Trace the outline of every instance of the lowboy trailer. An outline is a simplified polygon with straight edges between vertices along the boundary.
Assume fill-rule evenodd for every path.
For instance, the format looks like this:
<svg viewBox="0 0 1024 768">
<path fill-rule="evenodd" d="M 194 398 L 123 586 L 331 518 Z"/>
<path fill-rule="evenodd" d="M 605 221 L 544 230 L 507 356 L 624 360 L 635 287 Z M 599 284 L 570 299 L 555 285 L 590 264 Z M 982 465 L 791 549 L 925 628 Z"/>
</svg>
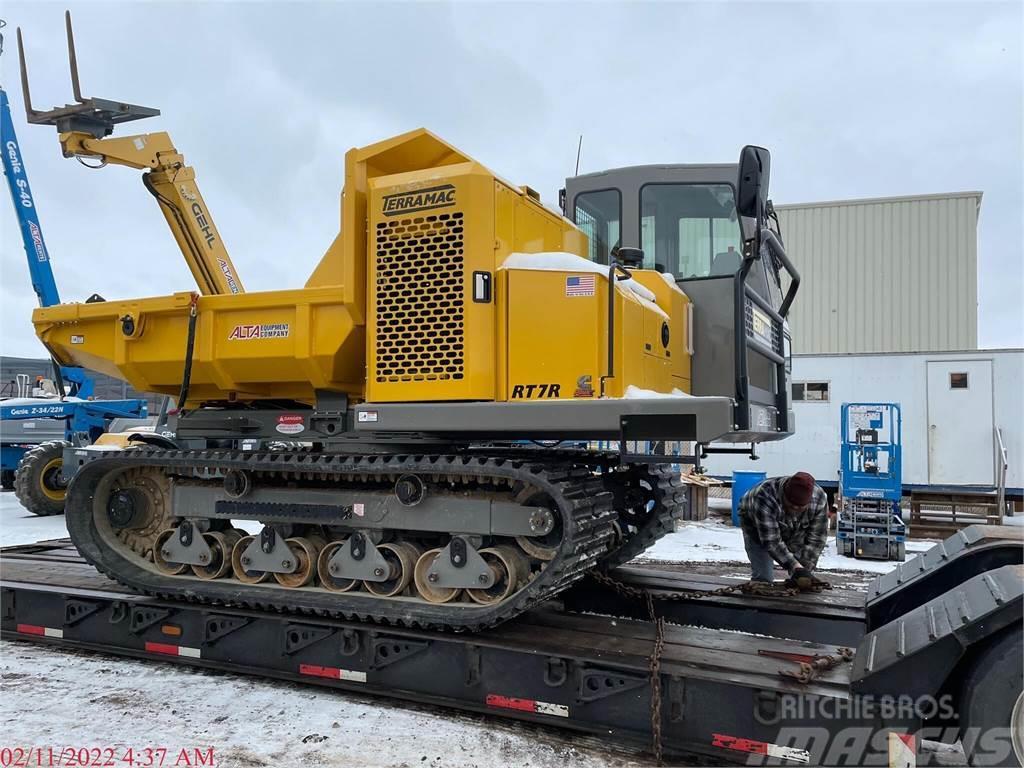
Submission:
<svg viewBox="0 0 1024 768">
<path fill-rule="evenodd" d="M 976 526 L 960 532 L 874 581 L 866 597 L 844 590 L 815 594 L 762 595 L 741 590 L 735 580 L 627 566 L 612 571 L 609 579 L 587 579 L 555 600 L 497 627 L 476 633 L 418 629 L 267 610 L 202 604 L 132 593 L 92 569 L 66 540 L 0 549 L 3 638 L 315 684 L 587 732 L 617 744 L 647 746 L 667 757 L 703 755 L 717 762 L 794 765 L 888 765 L 913 753 L 914 739 L 950 740 L 962 734 L 966 754 L 974 765 L 1019 765 L 1021 702 L 1021 630 L 1024 576 L 1024 530 Z"/>
</svg>

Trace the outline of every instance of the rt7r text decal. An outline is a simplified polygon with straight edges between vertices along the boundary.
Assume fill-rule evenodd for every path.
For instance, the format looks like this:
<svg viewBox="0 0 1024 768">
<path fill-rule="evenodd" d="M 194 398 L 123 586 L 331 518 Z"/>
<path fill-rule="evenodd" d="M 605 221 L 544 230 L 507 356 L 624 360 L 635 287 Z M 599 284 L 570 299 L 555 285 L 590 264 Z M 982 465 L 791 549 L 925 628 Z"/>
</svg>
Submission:
<svg viewBox="0 0 1024 768">
<path fill-rule="evenodd" d="M 513 385 L 511 399 L 556 398 L 560 397 L 560 383 L 548 384 L 519 384 Z"/>
</svg>

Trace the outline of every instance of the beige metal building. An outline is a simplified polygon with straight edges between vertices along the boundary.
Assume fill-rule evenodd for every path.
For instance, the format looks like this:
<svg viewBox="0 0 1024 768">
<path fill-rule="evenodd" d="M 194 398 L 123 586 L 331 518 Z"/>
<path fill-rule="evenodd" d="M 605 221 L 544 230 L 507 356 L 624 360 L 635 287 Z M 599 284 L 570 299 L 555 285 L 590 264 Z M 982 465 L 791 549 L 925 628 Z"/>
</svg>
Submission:
<svg viewBox="0 0 1024 768">
<path fill-rule="evenodd" d="M 977 349 L 977 228 L 982 192 L 969 192 L 782 205 L 777 208 L 787 251 L 802 275 L 802 286 L 791 314 L 794 353 L 918 352 Z"/>
</svg>

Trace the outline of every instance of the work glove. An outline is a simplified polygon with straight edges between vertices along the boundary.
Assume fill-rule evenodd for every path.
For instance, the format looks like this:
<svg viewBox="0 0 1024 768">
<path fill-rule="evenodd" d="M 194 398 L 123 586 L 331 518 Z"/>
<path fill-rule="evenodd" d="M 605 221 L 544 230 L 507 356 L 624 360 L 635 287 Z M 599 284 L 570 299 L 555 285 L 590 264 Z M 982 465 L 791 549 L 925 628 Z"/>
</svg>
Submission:
<svg viewBox="0 0 1024 768">
<path fill-rule="evenodd" d="M 814 578 L 810 572 L 802 567 L 797 567 L 792 573 L 790 581 L 801 591 L 810 591 L 813 587 Z"/>
<path fill-rule="evenodd" d="M 819 591 L 823 589 L 831 590 L 833 586 L 829 582 L 812 575 L 811 580 L 811 586 L 815 591 Z"/>
</svg>

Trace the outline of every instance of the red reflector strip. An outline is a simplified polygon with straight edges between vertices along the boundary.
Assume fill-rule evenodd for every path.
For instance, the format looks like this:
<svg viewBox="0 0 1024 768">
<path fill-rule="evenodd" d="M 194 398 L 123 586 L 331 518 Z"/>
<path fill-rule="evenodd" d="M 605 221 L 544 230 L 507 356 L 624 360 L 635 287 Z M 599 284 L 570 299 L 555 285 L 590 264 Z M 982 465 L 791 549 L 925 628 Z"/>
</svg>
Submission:
<svg viewBox="0 0 1024 768">
<path fill-rule="evenodd" d="M 767 743 L 720 734 L 713 734 L 712 746 L 757 754 L 767 754 Z"/>
<path fill-rule="evenodd" d="M 561 717 L 569 717 L 569 710 L 568 706 L 538 701 L 492 694 L 488 694 L 485 700 L 486 706 Z"/>
<path fill-rule="evenodd" d="M 907 748 L 913 751 L 916 751 L 916 738 L 914 734 L 904 733 L 895 733 L 896 737 L 905 744 Z"/>
<path fill-rule="evenodd" d="M 299 669 L 299 673 L 303 675 L 359 682 L 366 682 L 367 677 L 365 672 L 308 664 L 300 664 Z"/>
<path fill-rule="evenodd" d="M 201 649 L 197 648 L 152 642 L 146 642 L 144 647 L 146 651 L 165 655 L 178 656 L 197 658 L 201 658 Z"/>
<path fill-rule="evenodd" d="M 809 751 L 738 737 L 714 733 L 711 746 L 749 753 L 769 756 L 801 763 L 809 763 L 810 755 Z"/>
<path fill-rule="evenodd" d="M 17 624 L 16 629 L 18 633 L 49 637 L 63 639 L 63 630 L 59 629 L 35 625 L 21 624 Z"/>
</svg>

